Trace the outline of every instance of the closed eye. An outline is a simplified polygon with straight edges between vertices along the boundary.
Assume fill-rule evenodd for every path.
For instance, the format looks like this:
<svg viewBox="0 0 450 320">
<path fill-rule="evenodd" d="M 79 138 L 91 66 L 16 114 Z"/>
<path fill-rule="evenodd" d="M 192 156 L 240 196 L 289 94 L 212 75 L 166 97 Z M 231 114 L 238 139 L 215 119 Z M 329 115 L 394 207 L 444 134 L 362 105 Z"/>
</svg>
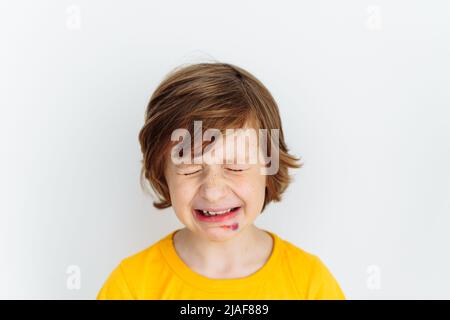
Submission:
<svg viewBox="0 0 450 320">
<path fill-rule="evenodd" d="M 187 176 L 192 175 L 202 170 L 200 168 L 199 170 L 189 173 L 183 173 L 183 175 Z"/>
<path fill-rule="evenodd" d="M 247 170 L 245 169 L 239 169 L 227 168 L 227 170 L 235 172 L 239 172 Z"/>
</svg>

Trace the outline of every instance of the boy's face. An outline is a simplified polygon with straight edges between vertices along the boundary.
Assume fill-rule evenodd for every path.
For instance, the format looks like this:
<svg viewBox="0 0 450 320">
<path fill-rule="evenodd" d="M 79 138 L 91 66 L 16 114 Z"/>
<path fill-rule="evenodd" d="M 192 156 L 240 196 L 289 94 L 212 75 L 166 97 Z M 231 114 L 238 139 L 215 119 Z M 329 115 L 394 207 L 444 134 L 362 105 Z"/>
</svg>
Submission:
<svg viewBox="0 0 450 320">
<path fill-rule="evenodd" d="M 243 162 L 236 159 L 245 159 L 252 147 L 260 153 L 260 149 L 252 143 L 245 143 L 245 147 L 235 147 L 234 157 L 230 151 L 231 146 L 225 143 L 225 137 L 217 139 L 214 149 L 219 151 L 202 153 L 204 157 L 220 154 L 221 163 L 213 163 L 205 161 L 199 164 L 177 164 L 168 157 L 165 173 L 166 180 L 169 188 L 172 206 L 179 220 L 191 231 L 200 236 L 210 240 L 219 241 L 227 240 L 246 227 L 251 225 L 261 212 L 265 198 L 266 176 L 260 172 L 266 166 L 258 159 L 252 163 L 249 159 Z M 232 135 L 238 139 L 243 133 L 236 132 Z M 227 159 L 232 159 L 233 163 L 228 165 Z M 202 210 L 212 211 L 213 215 Z"/>
</svg>

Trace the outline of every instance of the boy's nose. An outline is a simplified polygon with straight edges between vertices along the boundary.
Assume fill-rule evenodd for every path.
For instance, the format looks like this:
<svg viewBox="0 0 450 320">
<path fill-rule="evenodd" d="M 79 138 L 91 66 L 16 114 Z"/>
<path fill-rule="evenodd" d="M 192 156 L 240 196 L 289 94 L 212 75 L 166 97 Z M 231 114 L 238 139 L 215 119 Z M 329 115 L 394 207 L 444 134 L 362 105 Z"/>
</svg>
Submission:
<svg viewBox="0 0 450 320">
<path fill-rule="evenodd" d="M 216 172 L 211 172 L 206 176 L 204 181 L 201 187 L 201 196 L 208 200 L 209 202 L 214 203 L 226 196 L 228 191 L 228 187 L 220 173 Z"/>
</svg>

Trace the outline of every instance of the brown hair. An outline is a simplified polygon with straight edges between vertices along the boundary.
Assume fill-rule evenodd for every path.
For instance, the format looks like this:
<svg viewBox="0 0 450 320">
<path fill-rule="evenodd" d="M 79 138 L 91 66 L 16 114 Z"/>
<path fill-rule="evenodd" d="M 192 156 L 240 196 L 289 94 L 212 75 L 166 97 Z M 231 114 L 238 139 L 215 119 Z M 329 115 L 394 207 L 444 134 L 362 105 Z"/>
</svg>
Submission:
<svg viewBox="0 0 450 320">
<path fill-rule="evenodd" d="M 202 131 L 215 127 L 221 130 L 228 128 L 241 128 L 251 120 L 257 128 L 266 129 L 269 137 L 267 151 L 270 152 L 271 134 L 271 129 L 279 129 L 279 168 L 276 174 L 267 176 L 266 182 L 265 199 L 261 213 L 270 201 L 280 201 L 283 193 L 291 181 L 291 177 L 288 173 L 288 168 L 301 168 L 304 163 L 297 163 L 300 159 L 289 154 L 284 139 L 278 107 L 273 97 L 264 85 L 254 76 L 245 70 L 234 65 L 226 63 L 213 62 L 193 64 L 176 68 L 167 75 L 154 92 L 151 97 L 145 112 L 145 123 L 139 134 L 139 140 L 143 154 L 141 174 L 141 187 L 145 190 L 144 183 L 146 179 L 158 198 L 158 202 L 153 202 L 154 208 L 163 209 L 171 206 L 170 194 L 164 174 L 167 153 L 172 145 L 171 135 L 174 130 L 180 128 L 188 129 L 193 137 L 193 120 L 202 120 Z"/>
</svg>

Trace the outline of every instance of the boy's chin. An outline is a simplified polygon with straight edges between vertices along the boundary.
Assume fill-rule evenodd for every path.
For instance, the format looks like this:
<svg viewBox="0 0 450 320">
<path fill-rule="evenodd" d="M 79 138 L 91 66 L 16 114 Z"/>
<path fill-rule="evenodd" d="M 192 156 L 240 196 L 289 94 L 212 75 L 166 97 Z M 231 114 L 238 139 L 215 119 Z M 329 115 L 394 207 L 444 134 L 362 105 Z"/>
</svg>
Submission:
<svg viewBox="0 0 450 320">
<path fill-rule="evenodd" d="M 213 241 L 219 241 L 217 242 L 225 241 L 234 237 L 242 230 L 242 225 L 238 222 L 237 222 L 230 225 L 213 227 L 203 227 L 202 230 L 204 233 L 204 235 L 208 240 Z"/>
<path fill-rule="evenodd" d="M 208 239 L 212 241 L 224 241 L 228 239 L 232 238 L 245 228 L 246 225 L 243 213 L 241 213 L 232 219 L 222 222 L 216 222 L 210 223 L 202 221 L 196 221 L 196 228 L 197 232 L 201 233 L 201 237 Z"/>
</svg>

